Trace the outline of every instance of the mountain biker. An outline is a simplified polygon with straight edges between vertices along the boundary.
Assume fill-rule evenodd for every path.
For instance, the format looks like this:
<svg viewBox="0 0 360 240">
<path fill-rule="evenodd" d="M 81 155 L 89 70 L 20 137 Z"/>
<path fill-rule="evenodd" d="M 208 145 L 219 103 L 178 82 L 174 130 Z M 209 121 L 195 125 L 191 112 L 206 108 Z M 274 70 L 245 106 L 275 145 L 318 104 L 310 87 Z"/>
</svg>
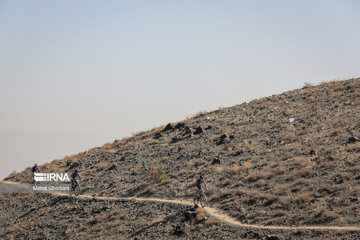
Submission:
<svg viewBox="0 0 360 240">
<path fill-rule="evenodd" d="M 35 173 L 40 171 L 40 170 L 39 166 L 35 163 L 33 167 L 32 166 L 31 171 L 33 175 L 33 180 L 32 178 L 31 183 L 36 183 L 35 180 Z"/>
<path fill-rule="evenodd" d="M 196 193 L 197 195 L 202 188 L 202 184 L 203 182 L 206 189 L 207 191 L 208 189 L 204 178 L 200 175 L 200 177 L 196 180 L 195 185 L 196 189 Z"/>
<path fill-rule="evenodd" d="M 35 172 L 39 172 L 40 170 L 39 166 L 35 163 L 35 164 L 31 169 L 31 170 L 33 174 L 33 176 Z"/>
<path fill-rule="evenodd" d="M 71 178 L 72 188 L 74 188 L 75 182 L 77 177 L 79 177 L 80 181 L 81 179 L 81 178 L 80 174 L 78 170 L 76 170 L 71 174 Z"/>
</svg>

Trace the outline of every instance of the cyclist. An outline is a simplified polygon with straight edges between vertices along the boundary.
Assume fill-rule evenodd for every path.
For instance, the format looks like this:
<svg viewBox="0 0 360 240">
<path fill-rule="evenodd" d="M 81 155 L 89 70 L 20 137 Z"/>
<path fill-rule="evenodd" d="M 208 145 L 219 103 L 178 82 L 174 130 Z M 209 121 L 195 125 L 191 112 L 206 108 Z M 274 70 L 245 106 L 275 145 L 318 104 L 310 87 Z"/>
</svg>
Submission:
<svg viewBox="0 0 360 240">
<path fill-rule="evenodd" d="M 31 169 L 31 170 L 33 174 L 33 176 L 35 172 L 39 172 L 40 170 L 39 166 L 35 163 L 35 164 Z"/>
<path fill-rule="evenodd" d="M 71 175 L 71 179 L 72 187 L 73 189 L 76 181 L 76 179 L 78 176 L 81 181 L 81 177 L 80 174 L 78 170 L 75 170 Z"/>
<path fill-rule="evenodd" d="M 202 183 L 204 183 L 205 189 L 208 190 L 207 187 L 206 183 L 204 178 L 200 175 L 200 177 L 196 180 L 195 185 L 196 189 L 196 193 L 197 195 L 202 188 Z"/>
<path fill-rule="evenodd" d="M 31 183 L 36 183 L 35 180 L 35 173 L 40 171 L 40 170 L 39 166 L 35 163 L 33 167 L 32 166 L 31 171 L 33 174 L 33 180 L 32 178 Z"/>
</svg>

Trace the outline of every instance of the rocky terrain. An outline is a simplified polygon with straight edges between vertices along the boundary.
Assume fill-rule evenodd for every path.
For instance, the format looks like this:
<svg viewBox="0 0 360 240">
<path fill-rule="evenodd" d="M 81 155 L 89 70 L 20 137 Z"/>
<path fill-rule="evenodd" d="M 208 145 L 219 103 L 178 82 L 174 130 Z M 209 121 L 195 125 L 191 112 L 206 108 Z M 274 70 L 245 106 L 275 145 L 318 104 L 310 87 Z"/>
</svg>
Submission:
<svg viewBox="0 0 360 240">
<path fill-rule="evenodd" d="M 312 86 L 308 85 L 301 89 L 256 100 L 229 108 L 222 108 L 212 112 L 202 112 L 183 121 L 158 127 L 84 152 L 45 164 L 40 169 L 45 172 L 69 172 L 78 168 L 84 178 L 84 193 L 96 196 L 153 197 L 168 199 L 191 199 L 194 192 L 193 185 L 200 172 L 205 178 L 210 189 L 207 193 L 209 204 L 243 223 L 267 225 L 298 226 L 318 225 L 323 226 L 359 226 L 360 188 L 360 79 L 351 79 Z M 110 203 L 61 197 L 13 194 L 1 197 L 10 200 L 2 201 L 1 218 L 0 235 L 13 236 L 18 231 L 35 239 L 36 233 L 43 232 L 48 238 L 51 231 L 60 236 L 70 236 L 98 238 L 150 239 L 169 238 L 175 227 L 181 223 L 186 206 L 151 203 L 123 202 Z M 198 231 L 188 227 L 181 227 L 180 238 L 266 239 L 274 235 L 280 239 L 307 238 L 327 239 L 334 238 L 357 239 L 360 232 L 342 231 L 301 231 L 259 230 L 240 228 L 221 223 L 207 225 L 206 221 L 217 221 L 208 217 L 195 224 Z M 63 227 L 54 230 L 48 217 L 62 218 L 66 207 L 72 203 L 76 206 L 61 223 Z M 28 167 L 22 173 L 13 173 L 4 180 L 27 183 L 32 177 Z M 30 218 L 34 211 L 24 217 L 19 217 L 41 202 L 48 213 L 37 217 L 35 222 Z M 105 214 L 97 224 L 87 224 L 94 209 L 106 207 Z M 122 211 L 124 218 L 111 217 L 111 211 Z M 83 231 L 73 234 L 72 228 Z M 76 221 L 76 216 L 82 216 L 81 221 Z M 122 225 L 125 230 L 119 231 Z"/>
</svg>

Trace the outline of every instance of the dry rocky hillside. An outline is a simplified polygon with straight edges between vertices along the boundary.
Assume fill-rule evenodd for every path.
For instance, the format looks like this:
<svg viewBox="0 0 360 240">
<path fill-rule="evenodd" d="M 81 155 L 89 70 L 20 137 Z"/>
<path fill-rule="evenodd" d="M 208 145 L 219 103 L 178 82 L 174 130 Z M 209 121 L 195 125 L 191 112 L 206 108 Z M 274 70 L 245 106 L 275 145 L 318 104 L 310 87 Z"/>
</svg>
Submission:
<svg viewBox="0 0 360 240">
<path fill-rule="evenodd" d="M 307 85 L 301 89 L 206 113 L 202 112 L 193 117 L 177 123 L 173 123 L 106 144 L 100 147 L 40 166 L 43 172 L 69 172 L 76 168 L 83 176 L 84 193 L 96 196 L 141 197 L 154 197 L 166 199 L 191 199 L 194 192 L 193 183 L 200 173 L 205 177 L 209 188 L 207 194 L 210 206 L 217 208 L 241 222 L 251 224 L 293 226 L 318 225 L 323 226 L 360 226 L 360 139 L 360 78 L 311 86 Z M 193 227 L 181 227 L 179 235 L 174 233 L 181 221 L 186 207 L 162 203 L 114 202 L 75 199 L 63 196 L 11 194 L 2 196 L 1 207 L 0 235 L 13 236 L 17 231 L 24 235 L 29 234 L 33 237 L 42 232 L 49 238 L 51 232 L 86 238 L 93 237 L 136 239 L 182 238 L 249 239 L 338 238 L 351 239 L 360 238 L 360 232 L 342 231 L 302 231 L 258 230 L 234 227 L 203 216 Z M 11 174 L 5 181 L 28 182 L 31 178 L 30 167 L 23 172 Z M 41 206 L 46 215 L 30 210 Z M 61 226 L 54 229 L 54 224 L 61 222 Z M 6 208 L 12 215 L 3 213 Z M 90 221 L 98 216 L 99 220 Z M 76 216 L 82 218 L 78 222 Z"/>
</svg>

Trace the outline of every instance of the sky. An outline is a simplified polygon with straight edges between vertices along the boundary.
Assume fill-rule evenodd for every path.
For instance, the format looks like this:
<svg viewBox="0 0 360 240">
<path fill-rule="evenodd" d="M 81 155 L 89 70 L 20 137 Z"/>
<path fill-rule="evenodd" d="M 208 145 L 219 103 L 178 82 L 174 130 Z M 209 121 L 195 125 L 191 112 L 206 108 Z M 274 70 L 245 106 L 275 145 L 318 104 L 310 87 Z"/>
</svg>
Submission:
<svg viewBox="0 0 360 240">
<path fill-rule="evenodd" d="M 190 117 L 200 111 L 209 111 L 301 87 L 307 82 L 315 84 L 326 81 L 360 77 L 360 1 L 312 0 L 215 1 L 165 0 L 140 1 L 136 0 L 122 1 L 54 1 L 0 0 L 0 164 L 0 179 L 14 170 L 19 171 L 35 163 L 44 163 L 122 138 L 136 132 Z"/>
</svg>

